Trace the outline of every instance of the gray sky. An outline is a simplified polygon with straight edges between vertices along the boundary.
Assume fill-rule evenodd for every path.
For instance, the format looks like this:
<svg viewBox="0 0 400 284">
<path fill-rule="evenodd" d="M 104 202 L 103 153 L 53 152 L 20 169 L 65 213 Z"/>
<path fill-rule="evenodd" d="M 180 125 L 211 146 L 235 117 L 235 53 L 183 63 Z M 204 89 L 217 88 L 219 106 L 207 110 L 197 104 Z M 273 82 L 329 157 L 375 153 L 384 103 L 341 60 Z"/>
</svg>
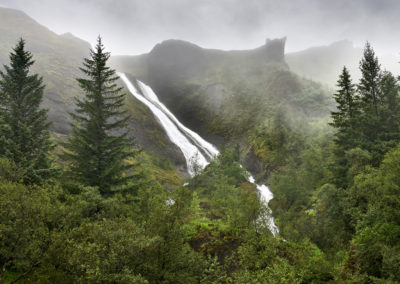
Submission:
<svg viewBox="0 0 400 284">
<path fill-rule="evenodd" d="M 204 47 L 223 49 L 243 49 L 252 48 L 262 45 L 267 37 L 273 38 L 287 36 L 287 50 L 292 51 L 304 49 L 312 46 L 325 45 L 337 40 L 348 39 L 354 42 L 356 46 L 363 46 L 366 40 L 370 41 L 378 53 L 400 54 L 400 0 L 394 0 L 0 0 L 0 5 L 22 10 L 40 23 L 58 33 L 70 32 L 79 37 L 93 43 L 98 34 L 102 35 L 106 48 L 116 54 L 138 54 L 147 52 L 157 43 L 170 38 L 187 40 Z"/>
</svg>

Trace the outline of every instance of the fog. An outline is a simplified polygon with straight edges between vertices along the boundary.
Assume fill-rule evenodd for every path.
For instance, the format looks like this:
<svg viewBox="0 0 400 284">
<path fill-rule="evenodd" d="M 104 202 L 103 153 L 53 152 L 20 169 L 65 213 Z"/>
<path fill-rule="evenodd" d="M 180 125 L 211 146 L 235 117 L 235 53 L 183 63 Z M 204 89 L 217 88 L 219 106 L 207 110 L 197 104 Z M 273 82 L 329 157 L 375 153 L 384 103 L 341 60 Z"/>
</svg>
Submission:
<svg viewBox="0 0 400 284">
<path fill-rule="evenodd" d="M 243 49 L 252 48 L 262 45 L 267 37 L 271 38 L 288 36 L 287 51 L 297 51 L 313 46 L 327 45 L 335 41 L 346 39 L 351 40 L 357 46 L 363 46 L 366 40 L 371 42 L 378 53 L 400 54 L 400 39 L 397 35 L 400 27 L 398 12 L 400 8 L 400 1 L 394 0 L 276 0 L 108 0 L 0 0 L 1 6 L 22 10 L 39 22 L 59 34 L 69 32 L 93 44 L 98 34 L 102 35 L 106 48 L 116 54 L 138 54 L 147 52 L 157 43 L 170 38 L 187 40 L 204 47 L 223 49 Z"/>
</svg>

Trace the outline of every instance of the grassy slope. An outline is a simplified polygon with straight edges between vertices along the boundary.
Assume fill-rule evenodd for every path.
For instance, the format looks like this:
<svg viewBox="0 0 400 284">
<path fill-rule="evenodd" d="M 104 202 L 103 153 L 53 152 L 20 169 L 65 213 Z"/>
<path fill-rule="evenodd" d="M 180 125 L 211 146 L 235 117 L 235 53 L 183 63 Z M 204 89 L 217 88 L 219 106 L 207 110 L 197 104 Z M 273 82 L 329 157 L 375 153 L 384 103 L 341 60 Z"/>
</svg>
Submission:
<svg viewBox="0 0 400 284">
<path fill-rule="evenodd" d="M 49 109 L 49 118 L 53 123 L 52 129 L 61 133 L 66 133 L 69 128 L 67 122 L 67 112 L 72 110 L 72 98 L 80 93 L 74 78 L 80 75 L 78 67 L 81 63 L 83 57 L 87 55 L 89 44 L 70 35 L 59 36 L 37 23 L 22 12 L 10 9 L 0 8 L 0 64 L 8 64 L 8 54 L 21 36 L 26 40 L 27 49 L 32 52 L 36 61 L 32 69 L 33 72 L 39 72 L 43 76 L 46 87 L 44 102 L 44 106 Z"/>
<path fill-rule="evenodd" d="M 51 129 L 58 134 L 61 139 L 67 135 L 70 129 L 68 112 L 74 111 L 74 97 L 82 95 L 75 78 L 82 76 L 82 72 L 78 69 L 82 64 L 82 59 L 89 55 L 90 44 L 70 34 L 58 35 L 38 23 L 22 12 L 12 9 L 0 8 L 0 65 L 9 63 L 8 55 L 20 37 L 26 40 L 27 49 L 32 52 L 36 61 L 32 68 L 32 72 L 36 72 L 43 76 L 46 85 L 43 106 L 49 109 L 49 119 L 52 123 Z M 149 110 L 132 96 L 128 95 L 126 104 L 131 116 L 130 129 L 138 144 L 150 151 L 162 155 L 170 160 L 183 172 L 185 165 L 182 155 L 175 145 L 171 144 L 163 130 L 158 124 Z"/>
</svg>

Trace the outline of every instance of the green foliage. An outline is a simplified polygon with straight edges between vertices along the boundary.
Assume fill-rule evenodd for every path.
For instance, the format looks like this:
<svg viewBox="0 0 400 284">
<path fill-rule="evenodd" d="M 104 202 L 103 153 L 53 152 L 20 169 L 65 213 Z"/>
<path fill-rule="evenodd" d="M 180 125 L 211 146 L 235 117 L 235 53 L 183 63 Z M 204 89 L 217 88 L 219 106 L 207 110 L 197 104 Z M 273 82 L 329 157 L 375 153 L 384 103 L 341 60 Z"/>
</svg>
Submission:
<svg viewBox="0 0 400 284">
<path fill-rule="evenodd" d="M 0 181 L 0 247 L 1 273 L 6 272 L 7 278 L 14 274 L 13 279 L 24 279 L 32 283 L 56 283 L 63 282 L 86 283 L 161 283 L 195 283 L 201 278 L 204 261 L 201 256 L 192 250 L 186 241 L 183 223 L 190 209 L 191 194 L 185 187 L 171 194 L 162 189 L 158 183 L 145 177 L 136 196 L 129 194 L 118 194 L 104 199 L 97 189 L 78 185 L 61 191 L 58 187 L 33 188 L 3 180 Z M 168 198 L 175 200 L 173 204 L 167 202 Z"/>
<path fill-rule="evenodd" d="M 360 100 L 359 96 L 355 91 L 355 87 L 352 82 L 351 77 L 346 67 L 344 67 L 337 83 L 338 90 L 334 97 L 337 104 L 337 111 L 331 112 L 332 122 L 330 125 L 337 129 L 334 140 L 337 146 L 335 150 L 336 162 L 337 166 L 335 168 L 335 184 L 342 188 L 346 183 L 346 173 L 348 169 L 348 165 L 344 156 L 345 151 L 354 147 L 358 144 L 360 134 L 358 131 L 358 121 L 360 113 Z"/>
<path fill-rule="evenodd" d="M 386 143 L 380 143 L 379 147 L 381 147 L 380 152 L 385 153 L 392 148 L 396 146 L 397 141 L 399 141 L 400 133 L 399 134 L 400 116 L 400 109 L 399 90 L 399 86 L 398 81 L 390 72 L 384 71 L 380 83 L 381 96 L 379 99 L 381 103 L 380 106 L 380 123 L 383 129 L 379 135 L 378 139 Z"/>
<path fill-rule="evenodd" d="M 204 270 L 202 278 L 200 281 L 201 284 L 209 284 L 207 283 L 213 284 L 224 283 L 228 280 L 227 279 L 226 271 L 224 271 L 223 267 L 219 262 L 217 256 L 213 257 L 209 255 L 208 254 L 207 261 L 207 265 L 205 269 Z"/>
<path fill-rule="evenodd" d="M 347 176 L 347 184 L 349 185 L 353 184 L 353 180 L 356 175 L 360 173 L 370 164 L 372 159 L 371 155 L 368 151 L 360 149 L 361 148 L 355 148 L 349 150 L 345 152 L 345 155 L 346 161 L 348 165 Z"/>
<path fill-rule="evenodd" d="M 15 165 L 15 163 L 5 158 L 0 158 L 0 180 L 12 181 L 13 182 L 18 182 L 22 180 L 23 174 L 21 170 Z"/>
<path fill-rule="evenodd" d="M 398 255 L 400 243 L 400 234 L 399 211 L 400 201 L 399 197 L 400 181 L 398 175 L 398 171 L 400 168 L 400 149 L 398 146 L 396 149 L 388 153 L 378 169 L 369 168 L 355 177 L 354 183 L 348 196 L 349 202 L 349 215 L 353 218 L 353 222 L 357 225 L 357 231 L 353 239 L 353 244 L 354 248 L 348 262 L 356 262 L 358 265 L 358 273 L 364 274 L 375 277 L 396 281 L 400 281 L 398 270 L 399 260 Z"/>
<path fill-rule="evenodd" d="M 239 157 L 236 149 L 226 149 L 214 160 L 210 164 L 201 174 L 197 176 L 187 185 L 196 192 L 200 202 L 200 207 L 208 209 L 199 216 L 206 217 L 212 224 L 212 220 L 226 224 L 232 233 L 238 234 L 247 228 L 256 226 L 256 220 L 261 214 L 263 207 L 260 203 L 255 187 L 247 182 L 248 172 L 236 162 Z"/>
<path fill-rule="evenodd" d="M 324 255 L 316 246 L 306 242 L 299 244 L 295 244 L 281 239 L 277 239 L 265 234 L 253 234 L 248 236 L 243 244 L 238 251 L 239 262 L 243 270 L 237 272 L 238 283 L 317 283 L 329 280 L 333 276 L 330 275 L 328 263 L 324 259 Z"/>
<path fill-rule="evenodd" d="M 274 216 L 278 217 L 276 221 L 279 226 L 281 234 L 285 239 L 300 241 L 306 237 L 311 238 L 318 235 L 318 230 L 315 226 L 315 219 L 313 215 L 315 211 L 316 193 L 319 188 L 331 179 L 331 174 L 329 166 L 331 160 L 330 143 L 329 145 L 330 136 L 316 139 L 313 141 L 308 141 L 304 146 L 292 154 L 297 157 L 290 157 L 286 165 L 278 170 L 273 171 L 269 179 L 269 184 L 274 194 L 274 198 L 270 203 Z"/>
<path fill-rule="evenodd" d="M 0 182 L 0 267 L 2 267 L 0 274 L 0 278 L 6 269 L 18 270 L 16 280 L 27 276 L 41 263 L 46 252 L 53 241 L 53 237 L 51 231 L 59 226 L 58 222 L 60 215 L 58 210 L 59 204 L 56 190 L 49 191 L 47 188 L 31 188 L 21 184 L 14 183 L 7 181 Z"/>
<path fill-rule="evenodd" d="M 60 235 L 51 248 L 57 250 L 48 256 L 53 258 L 53 262 L 49 257 L 46 270 L 54 273 L 52 278 L 48 279 L 49 282 L 55 282 L 64 281 L 69 278 L 71 282 L 80 283 L 113 283 L 117 282 L 124 283 L 148 283 L 142 276 L 136 275 L 134 269 L 142 263 L 139 262 L 140 256 L 144 250 L 151 246 L 157 240 L 154 238 L 148 238 L 136 224 L 131 220 L 124 218 L 119 218 L 108 220 L 105 219 L 94 222 L 83 221 L 79 226 L 74 228 L 66 234 Z M 60 270 L 66 273 L 58 276 Z"/>
<path fill-rule="evenodd" d="M 365 46 L 363 57 L 360 62 L 360 70 L 362 74 L 358 88 L 360 92 L 363 105 L 363 110 L 368 109 L 365 114 L 378 116 L 378 99 L 380 95 L 379 84 L 381 77 L 381 68 L 375 53 L 369 43 L 367 42 Z"/>
<path fill-rule="evenodd" d="M 346 249 L 345 245 L 351 238 L 351 234 L 348 233 L 346 229 L 347 221 L 343 213 L 343 203 L 342 201 L 344 194 L 343 190 L 337 188 L 331 184 L 325 184 L 319 188 L 315 197 L 315 202 L 313 207 L 315 208 L 315 231 L 313 231 L 312 239 L 320 248 L 328 251 L 332 248 L 334 248 L 333 254 L 338 249 Z"/>
<path fill-rule="evenodd" d="M 114 70 L 106 66 L 110 54 L 106 53 L 99 37 L 95 50 L 91 50 L 90 57 L 84 60 L 82 71 L 87 77 L 78 79 L 79 84 L 86 96 L 82 99 L 76 99 L 77 109 L 71 116 L 75 122 L 73 126 L 72 135 L 66 145 L 65 157 L 71 161 L 71 170 L 75 178 L 87 185 L 99 187 L 102 194 L 110 194 L 116 187 L 120 187 L 133 176 L 124 176 L 125 172 L 132 167 L 123 161 L 133 154 L 129 150 L 130 144 L 126 130 L 120 135 L 115 132 L 124 128 L 129 117 L 125 115 L 126 111 L 121 110 L 124 103 L 125 94 L 120 94 L 122 88 L 116 86 L 117 77 Z"/>
<path fill-rule="evenodd" d="M 399 281 L 398 276 L 399 218 L 398 209 L 398 148 L 388 153 L 381 164 L 383 154 L 397 145 L 399 132 L 398 109 L 399 97 L 397 80 L 390 73 L 380 71 L 380 65 L 371 47 L 367 44 L 360 66 L 363 76 L 356 90 L 353 85 L 347 69 L 343 69 L 338 82 L 338 91 L 335 95 L 337 110 L 332 113 L 333 122 L 331 124 L 336 130 L 333 143 L 329 142 L 330 137 L 327 132 L 313 139 L 306 136 L 302 146 L 294 152 L 299 159 L 293 159 L 293 152 L 287 155 L 288 159 L 273 172 L 269 181 L 275 197 L 270 204 L 276 217 L 281 233 L 287 240 L 299 242 L 307 238 L 326 252 L 331 266 L 338 272 L 336 280 L 340 282 L 359 283 L 387 283 Z M 273 142 L 275 137 L 270 135 L 260 142 L 268 144 L 268 138 Z M 273 154 L 279 153 L 279 146 L 268 150 Z M 293 144 L 294 137 L 289 139 Z"/>
<path fill-rule="evenodd" d="M 55 174 L 55 169 L 51 167 L 51 161 L 49 156 L 49 152 L 53 147 L 48 129 L 49 125 L 47 121 L 47 110 L 39 108 L 42 101 L 44 86 L 41 79 L 38 74 L 30 75 L 30 69 L 34 63 L 31 52 L 25 50 L 25 42 L 21 38 L 10 54 L 10 66 L 4 66 L 5 72 L 0 72 L 0 156 L 5 157 L 13 161 L 23 173 L 22 177 L 25 183 L 37 183 L 42 182 L 46 179 Z"/>
<path fill-rule="evenodd" d="M 278 169 L 286 165 L 290 160 L 295 158 L 296 153 L 299 153 L 304 147 L 303 134 L 299 125 L 293 126 L 297 123 L 291 120 L 290 120 L 283 109 L 278 109 L 274 115 L 270 123 L 258 126 L 251 141 L 252 150 L 257 157 L 261 158 L 264 164 L 268 169 L 269 171 Z"/>
</svg>

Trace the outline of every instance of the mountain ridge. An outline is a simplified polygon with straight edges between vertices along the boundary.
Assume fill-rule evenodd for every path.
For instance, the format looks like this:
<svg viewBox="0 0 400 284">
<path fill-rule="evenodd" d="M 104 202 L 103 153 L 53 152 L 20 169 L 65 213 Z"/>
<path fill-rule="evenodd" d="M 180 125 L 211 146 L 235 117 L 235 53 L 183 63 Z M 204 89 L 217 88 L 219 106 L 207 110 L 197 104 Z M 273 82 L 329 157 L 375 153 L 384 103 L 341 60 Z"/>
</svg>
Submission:
<svg viewBox="0 0 400 284">
<path fill-rule="evenodd" d="M 136 56 L 120 56 L 112 57 L 110 63 L 113 67 L 151 86 L 160 99 L 177 117 L 183 124 L 220 148 L 231 147 L 240 144 L 244 166 L 253 172 L 265 175 L 269 172 L 267 163 L 261 166 L 259 159 L 260 155 L 254 153 L 254 139 L 257 126 L 270 125 L 278 109 L 285 108 L 286 116 L 298 115 L 305 118 L 329 114 L 329 94 L 317 83 L 303 79 L 291 71 L 285 59 L 284 52 L 286 38 L 271 40 L 266 40 L 265 45 L 249 50 L 238 50 L 230 51 L 202 48 L 194 44 L 180 40 L 167 40 L 156 45 L 149 53 Z"/>
</svg>

